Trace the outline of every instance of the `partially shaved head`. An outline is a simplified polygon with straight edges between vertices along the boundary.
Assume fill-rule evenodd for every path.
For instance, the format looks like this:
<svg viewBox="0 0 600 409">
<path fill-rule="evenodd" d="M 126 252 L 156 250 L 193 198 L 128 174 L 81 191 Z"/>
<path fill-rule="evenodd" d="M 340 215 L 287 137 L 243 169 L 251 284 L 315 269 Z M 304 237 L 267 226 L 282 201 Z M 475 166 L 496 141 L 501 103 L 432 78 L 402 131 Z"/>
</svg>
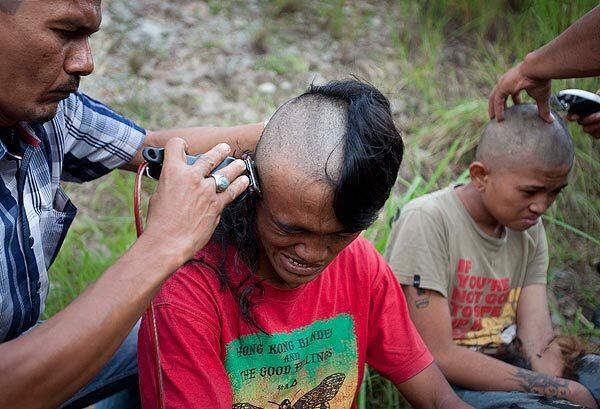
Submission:
<svg viewBox="0 0 600 409">
<path fill-rule="evenodd" d="M 505 168 L 533 164 L 546 167 L 572 166 L 574 151 L 571 136 L 558 115 L 554 114 L 555 120 L 549 124 L 539 117 L 536 105 L 530 104 L 520 104 L 507 108 L 504 122 L 490 121 L 483 133 L 476 152 L 476 159 L 492 169 Z"/>
<path fill-rule="evenodd" d="M 348 104 L 338 100 L 334 100 L 318 95 L 308 95 L 291 100 L 279 108 L 265 129 L 256 152 L 256 160 L 260 167 L 261 174 L 269 174 L 284 165 L 301 171 L 308 176 L 318 181 L 338 181 L 343 161 L 344 137 L 347 126 L 347 114 Z"/>
<path fill-rule="evenodd" d="M 274 173 L 293 169 L 314 180 L 328 183 L 334 191 L 333 205 L 336 217 L 350 231 L 360 231 L 369 226 L 376 218 L 378 212 L 385 202 L 395 181 L 403 153 L 402 139 L 392 120 L 389 102 L 377 89 L 368 84 L 353 80 L 333 82 L 322 86 L 311 86 L 307 92 L 283 105 L 273 116 L 260 139 L 255 157 L 260 179 L 266 184 Z"/>
</svg>

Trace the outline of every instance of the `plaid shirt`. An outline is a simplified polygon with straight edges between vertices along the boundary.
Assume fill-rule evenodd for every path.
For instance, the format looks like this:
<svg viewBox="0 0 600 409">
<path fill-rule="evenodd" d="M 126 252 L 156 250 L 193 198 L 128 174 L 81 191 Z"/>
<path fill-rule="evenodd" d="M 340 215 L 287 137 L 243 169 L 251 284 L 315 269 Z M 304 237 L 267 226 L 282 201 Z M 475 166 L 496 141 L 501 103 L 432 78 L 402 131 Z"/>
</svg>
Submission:
<svg viewBox="0 0 600 409">
<path fill-rule="evenodd" d="M 2 242 L 0 252 L 0 342 L 15 338 L 35 324 L 43 311 L 49 286 L 47 270 L 56 256 L 77 210 L 60 186 L 60 180 L 80 182 L 90 181 L 130 161 L 140 147 L 145 136 L 145 130 L 117 114 L 102 104 L 80 93 L 74 93 L 60 103 L 55 118 L 43 124 L 21 123 L 11 128 L 0 128 L 0 238 Z"/>
</svg>

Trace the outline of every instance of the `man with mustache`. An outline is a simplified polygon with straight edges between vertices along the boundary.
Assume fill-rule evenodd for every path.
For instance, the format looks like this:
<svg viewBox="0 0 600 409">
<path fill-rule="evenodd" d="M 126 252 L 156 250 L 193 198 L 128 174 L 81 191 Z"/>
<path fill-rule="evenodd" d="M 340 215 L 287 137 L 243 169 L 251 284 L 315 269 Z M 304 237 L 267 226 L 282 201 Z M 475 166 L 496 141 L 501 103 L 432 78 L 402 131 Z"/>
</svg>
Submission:
<svg viewBox="0 0 600 409">
<path fill-rule="evenodd" d="M 252 148 L 262 129 L 262 124 L 225 128 L 199 128 L 154 132 L 147 131 L 77 90 L 80 78 L 93 72 L 93 63 L 88 37 L 99 28 L 101 20 L 100 0 L 0 0 L 0 214 L 0 408 L 56 407 L 71 397 L 67 407 L 82 407 L 137 382 L 135 324 L 163 281 L 207 242 L 218 221 L 221 210 L 248 186 L 248 178 L 239 176 L 244 169 L 243 161 L 236 161 L 221 172 L 232 184 L 219 194 L 209 172 L 230 153 L 233 144 L 243 150 Z M 159 186 L 152 200 L 145 233 L 122 257 L 68 307 L 47 321 L 38 325 L 49 289 L 47 271 L 55 257 L 77 210 L 60 186 L 60 180 L 83 182 L 95 179 L 116 168 L 134 169 L 142 162 L 141 149 L 146 145 L 166 147 L 165 162 Z M 186 166 L 183 151 L 204 152 L 216 145 L 196 166 Z M 84 390 L 79 390 L 94 378 Z"/>
</svg>

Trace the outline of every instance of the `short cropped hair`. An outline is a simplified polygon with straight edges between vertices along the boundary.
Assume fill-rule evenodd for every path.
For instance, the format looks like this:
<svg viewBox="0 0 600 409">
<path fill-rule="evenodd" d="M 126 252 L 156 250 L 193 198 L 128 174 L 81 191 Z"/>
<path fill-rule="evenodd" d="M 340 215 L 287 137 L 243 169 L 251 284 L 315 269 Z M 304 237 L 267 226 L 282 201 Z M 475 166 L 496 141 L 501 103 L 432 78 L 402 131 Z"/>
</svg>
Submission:
<svg viewBox="0 0 600 409">
<path fill-rule="evenodd" d="M 533 104 L 519 104 L 506 109 L 504 121 L 500 122 L 494 120 L 490 121 L 484 130 L 476 151 L 476 160 L 480 161 L 493 169 L 519 166 L 525 163 L 533 163 L 552 167 L 567 166 L 571 167 L 574 159 L 574 149 L 572 139 L 563 121 L 557 114 L 553 113 L 555 119 L 552 123 L 548 123 L 541 119 L 538 114 L 537 106 Z"/>
</svg>

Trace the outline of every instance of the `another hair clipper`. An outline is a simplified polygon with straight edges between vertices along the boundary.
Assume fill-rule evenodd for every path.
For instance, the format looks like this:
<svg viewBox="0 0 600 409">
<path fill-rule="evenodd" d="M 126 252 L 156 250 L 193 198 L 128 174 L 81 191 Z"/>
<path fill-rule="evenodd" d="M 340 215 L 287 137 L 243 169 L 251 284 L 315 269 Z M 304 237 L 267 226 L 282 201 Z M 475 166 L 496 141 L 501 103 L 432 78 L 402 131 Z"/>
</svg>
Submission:
<svg viewBox="0 0 600 409">
<path fill-rule="evenodd" d="M 569 89 L 558 92 L 553 100 L 553 107 L 557 109 L 566 111 L 570 114 L 574 114 L 580 117 L 585 117 L 600 111 L 600 95 L 595 94 L 590 92 L 578 89 Z"/>
<path fill-rule="evenodd" d="M 158 181 L 160 176 L 164 159 L 164 148 L 148 147 L 144 148 L 142 153 L 144 160 L 148 163 L 146 173 L 150 177 Z M 248 155 L 244 159 L 246 167 L 244 174 L 248 177 L 250 182 L 248 188 L 236 198 L 234 202 L 241 202 L 251 195 L 260 195 L 261 192 L 258 181 L 257 174 L 254 162 Z M 236 159 L 229 156 L 212 170 L 210 174 L 214 174 L 228 165 Z M 203 154 L 197 155 L 187 155 L 186 160 L 188 165 L 193 165 Z"/>
</svg>

